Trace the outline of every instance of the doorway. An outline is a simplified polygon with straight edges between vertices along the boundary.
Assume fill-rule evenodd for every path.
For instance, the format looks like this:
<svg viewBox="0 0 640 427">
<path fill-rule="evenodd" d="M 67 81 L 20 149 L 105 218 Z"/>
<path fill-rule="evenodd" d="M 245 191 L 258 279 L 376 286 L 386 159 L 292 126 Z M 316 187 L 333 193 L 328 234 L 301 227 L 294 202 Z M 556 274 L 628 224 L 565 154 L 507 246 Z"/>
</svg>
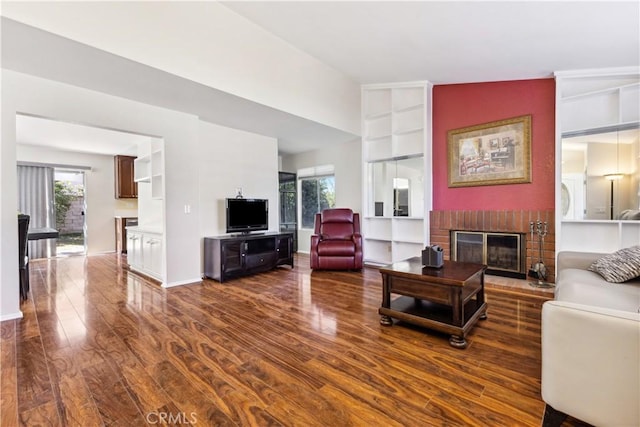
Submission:
<svg viewBox="0 0 640 427">
<path fill-rule="evenodd" d="M 54 187 L 56 222 L 56 228 L 59 232 L 59 236 L 56 242 L 56 252 L 57 256 L 83 255 L 86 253 L 86 211 L 85 188 L 85 175 L 83 171 L 79 170 L 56 168 L 54 172 Z"/>
<path fill-rule="evenodd" d="M 280 209 L 279 222 L 280 220 L 280 232 L 288 232 L 293 233 L 293 251 L 297 253 L 297 201 L 296 184 L 297 182 L 295 173 L 279 172 L 279 187 Z"/>
</svg>

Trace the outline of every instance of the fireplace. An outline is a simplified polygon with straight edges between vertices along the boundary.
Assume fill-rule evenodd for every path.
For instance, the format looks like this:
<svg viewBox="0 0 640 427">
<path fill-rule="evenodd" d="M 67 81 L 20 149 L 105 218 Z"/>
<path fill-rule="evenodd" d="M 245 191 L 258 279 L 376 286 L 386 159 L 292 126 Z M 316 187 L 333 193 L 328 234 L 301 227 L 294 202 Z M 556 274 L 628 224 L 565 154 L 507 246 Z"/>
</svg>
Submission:
<svg viewBox="0 0 640 427">
<path fill-rule="evenodd" d="M 548 222 L 548 234 L 545 239 L 544 251 L 542 257 L 546 267 L 548 275 L 547 281 L 551 283 L 555 282 L 555 210 L 488 210 L 484 211 L 452 210 L 443 210 L 431 211 L 429 215 L 430 243 L 441 246 L 444 250 L 444 259 L 453 259 L 454 255 L 452 231 L 481 232 L 490 232 L 498 235 L 505 234 L 520 234 L 521 261 L 525 267 L 517 277 L 521 277 L 527 273 L 527 266 L 531 266 L 540 261 L 540 252 L 529 239 L 530 227 L 531 222 L 539 221 Z M 496 267 L 492 269 L 501 272 Z"/>
<path fill-rule="evenodd" d="M 487 265 L 487 273 L 497 275 L 525 279 L 526 275 L 526 248 L 524 243 L 525 235 L 520 233 L 485 232 L 477 231 L 464 231 L 452 230 L 450 238 L 451 244 L 451 253 L 450 258 L 455 261 L 479 263 Z"/>
</svg>

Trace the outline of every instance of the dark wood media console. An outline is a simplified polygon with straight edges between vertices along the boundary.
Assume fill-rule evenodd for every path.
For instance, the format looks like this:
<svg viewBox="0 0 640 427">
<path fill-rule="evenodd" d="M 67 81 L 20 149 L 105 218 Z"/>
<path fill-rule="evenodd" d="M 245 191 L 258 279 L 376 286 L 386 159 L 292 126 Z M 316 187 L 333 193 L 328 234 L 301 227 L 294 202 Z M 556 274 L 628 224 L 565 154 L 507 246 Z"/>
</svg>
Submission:
<svg viewBox="0 0 640 427">
<path fill-rule="evenodd" d="M 204 238 L 204 276 L 222 282 L 229 279 L 267 271 L 280 265 L 289 265 L 294 268 L 293 251 L 293 233 L 284 233 L 269 232 L 257 234 L 216 236 Z"/>
</svg>

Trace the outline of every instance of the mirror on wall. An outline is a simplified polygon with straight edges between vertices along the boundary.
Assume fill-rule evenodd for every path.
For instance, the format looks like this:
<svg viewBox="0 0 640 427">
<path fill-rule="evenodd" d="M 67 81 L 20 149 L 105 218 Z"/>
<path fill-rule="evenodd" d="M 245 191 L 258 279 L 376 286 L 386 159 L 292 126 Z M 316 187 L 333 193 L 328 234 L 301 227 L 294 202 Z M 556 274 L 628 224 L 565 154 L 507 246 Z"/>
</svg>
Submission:
<svg viewBox="0 0 640 427">
<path fill-rule="evenodd" d="M 369 179 L 372 184 L 369 189 L 373 193 L 369 199 L 372 205 L 367 207 L 371 215 L 381 217 L 422 217 L 424 204 L 423 166 L 423 157 L 416 157 L 381 161 L 368 164 Z"/>
<path fill-rule="evenodd" d="M 397 178 L 393 178 L 393 192 L 394 196 L 393 205 L 393 216 L 409 216 L 410 183 L 408 178 L 399 178 L 395 177 Z"/>
<path fill-rule="evenodd" d="M 561 199 L 562 217 L 566 220 L 601 220 L 640 219 L 640 131 L 638 123 L 611 127 L 603 131 L 596 130 L 564 133 L 562 139 L 562 167 Z"/>
</svg>

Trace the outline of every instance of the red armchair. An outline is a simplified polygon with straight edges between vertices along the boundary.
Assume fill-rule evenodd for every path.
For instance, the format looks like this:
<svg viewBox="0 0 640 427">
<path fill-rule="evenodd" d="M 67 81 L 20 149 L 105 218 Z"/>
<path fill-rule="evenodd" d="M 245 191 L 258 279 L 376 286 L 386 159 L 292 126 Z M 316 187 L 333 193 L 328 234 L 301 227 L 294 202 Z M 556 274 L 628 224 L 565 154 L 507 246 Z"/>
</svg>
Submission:
<svg viewBox="0 0 640 427">
<path fill-rule="evenodd" d="M 362 268 L 363 263 L 362 240 L 360 232 L 360 223 L 359 214 L 347 208 L 337 208 L 335 209 L 328 209 L 316 214 L 314 233 L 311 237 L 310 260 L 311 269 L 346 270 L 351 269 L 358 270 Z"/>
</svg>

